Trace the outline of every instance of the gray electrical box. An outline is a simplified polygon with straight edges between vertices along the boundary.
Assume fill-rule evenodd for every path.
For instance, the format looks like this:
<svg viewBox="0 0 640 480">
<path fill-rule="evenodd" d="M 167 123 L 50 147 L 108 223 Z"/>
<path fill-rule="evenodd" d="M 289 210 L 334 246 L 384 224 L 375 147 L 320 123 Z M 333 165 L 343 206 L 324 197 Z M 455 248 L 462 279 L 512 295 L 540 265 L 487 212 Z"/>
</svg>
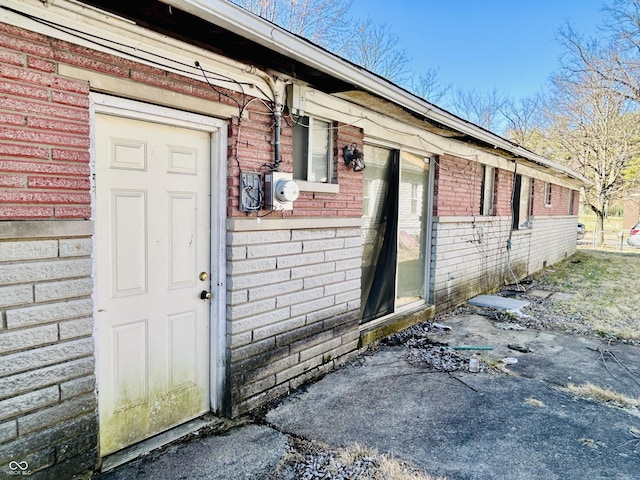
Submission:
<svg viewBox="0 0 640 480">
<path fill-rule="evenodd" d="M 257 172 L 241 172 L 240 199 L 240 210 L 244 212 L 254 212 L 260 210 L 262 201 L 261 188 L 261 175 Z"/>
<path fill-rule="evenodd" d="M 295 83 L 287 85 L 286 95 L 287 93 L 287 105 L 291 114 L 300 116 L 304 116 L 306 108 L 306 96 L 307 94 L 306 87 L 298 84 Z"/>
</svg>

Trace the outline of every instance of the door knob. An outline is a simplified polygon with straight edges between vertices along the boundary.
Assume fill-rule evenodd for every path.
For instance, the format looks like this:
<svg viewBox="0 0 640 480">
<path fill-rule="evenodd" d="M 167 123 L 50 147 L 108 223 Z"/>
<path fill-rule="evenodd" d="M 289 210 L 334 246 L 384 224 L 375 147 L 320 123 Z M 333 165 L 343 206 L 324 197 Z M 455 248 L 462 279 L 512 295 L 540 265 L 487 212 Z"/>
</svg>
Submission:
<svg viewBox="0 0 640 480">
<path fill-rule="evenodd" d="M 203 290 L 200 295 L 200 298 L 204 300 L 207 299 L 211 299 L 211 293 L 205 290 Z"/>
</svg>

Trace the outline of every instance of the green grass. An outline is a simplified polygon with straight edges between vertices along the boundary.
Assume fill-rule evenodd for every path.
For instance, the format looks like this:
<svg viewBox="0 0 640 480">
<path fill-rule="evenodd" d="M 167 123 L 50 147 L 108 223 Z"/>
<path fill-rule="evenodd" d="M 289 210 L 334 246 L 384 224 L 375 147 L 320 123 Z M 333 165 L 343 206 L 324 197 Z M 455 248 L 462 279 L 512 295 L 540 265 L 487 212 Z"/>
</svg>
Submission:
<svg viewBox="0 0 640 480">
<path fill-rule="evenodd" d="M 640 290 L 640 255 L 589 250 L 579 250 L 570 258 L 545 270 L 534 277 L 537 289 L 570 293 L 575 296 L 568 302 L 549 301 L 532 305 L 531 309 L 535 316 L 547 326 L 583 333 L 588 333 L 605 338 L 621 339 L 636 342 L 640 342 L 640 305 L 638 294 Z"/>
</svg>

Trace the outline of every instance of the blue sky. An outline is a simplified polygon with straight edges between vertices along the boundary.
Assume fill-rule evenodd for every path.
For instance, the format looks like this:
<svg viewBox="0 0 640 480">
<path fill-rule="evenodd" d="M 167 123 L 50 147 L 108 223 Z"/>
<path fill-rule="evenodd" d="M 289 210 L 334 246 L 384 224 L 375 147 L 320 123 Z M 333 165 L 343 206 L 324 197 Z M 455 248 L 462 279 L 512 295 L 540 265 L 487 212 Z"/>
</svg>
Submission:
<svg viewBox="0 0 640 480">
<path fill-rule="evenodd" d="M 558 29 L 568 21 L 576 31 L 591 35 L 595 34 L 603 16 L 601 0 L 353 0 L 351 14 L 360 18 L 370 17 L 376 23 L 389 25 L 400 40 L 399 47 L 405 49 L 412 59 L 411 70 L 419 73 L 430 68 L 437 69 L 440 82 L 467 90 L 490 91 L 496 88 L 499 92 L 515 98 L 532 95 L 544 87 L 551 73 L 557 69 L 559 56 L 562 50 L 557 38 Z"/>
</svg>

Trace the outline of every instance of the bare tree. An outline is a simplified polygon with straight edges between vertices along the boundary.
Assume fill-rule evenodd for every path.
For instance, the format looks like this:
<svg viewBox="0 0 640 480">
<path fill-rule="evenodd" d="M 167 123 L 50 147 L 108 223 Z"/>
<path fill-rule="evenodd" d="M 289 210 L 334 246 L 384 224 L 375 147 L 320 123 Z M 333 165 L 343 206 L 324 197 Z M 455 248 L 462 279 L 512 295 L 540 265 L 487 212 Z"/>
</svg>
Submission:
<svg viewBox="0 0 640 480">
<path fill-rule="evenodd" d="M 410 58 L 406 50 L 399 47 L 399 38 L 387 24 L 376 24 L 369 17 L 352 29 L 347 42 L 340 48 L 336 52 L 367 69 L 397 83 L 403 83 L 408 79 Z"/>
<path fill-rule="evenodd" d="M 501 109 L 502 114 L 506 120 L 507 124 L 507 128 L 504 134 L 506 138 L 522 146 L 544 155 L 545 145 L 544 146 L 543 132 L 546 118 L 544 112 L 544 100 L 542 94 L 539 93 L 535 95 L 521 98 L 517 100 L 509 99 L 505 101 Z"/>
<path fill-rule="evenodd" d="M 628 185 L 624 178 L 625 172 L 633 163 L 639 152 L 640 126 L 640 116 L 635 104 L 614 90 L 610 81 L 596 72 L 586 71 L 579 74 L 559 75 L 553 80 L 555 89 L 549 114 L 552 124 L 548 131 L 550 140 L 555 146 L 554 157 L 578 171 L 593 182 L 592 186 L 585 188 L 583 201 L 596 215 L 598 219 L 597 231 L 600 244 L 604 243 L 604 232 L 603 223 L 612 200 L 618 198 Z"/>
<path fill-rule="evenodd" d="M 486 93 L 480 92 L 474 89 L 470 90 L 464 90 L 459 88 L 454 91 L 450 101 L 453 112 L 462 117 L 488 130 L 498 133 L 503 132 L 505 128 L 505 121 L 502 114 L 502 110 L 508 98 L 494 89 Z"/>
<path fill-rule="evenodd" d="M 339 42 L 349 29 L 348 12 L 351 6 L 351 0 L 229 0 L 232 2 L 259 16 L 276 24 L 292 33 L 302 36 L 317 44 L 328 47 L 335 42 Z"/>
<path fill-rule="evenodd" d="M 560 40 L 567 50 L 562 60 L 563 71 L 579 76 L 584 73 L 591 72 L 603 78 L 616 93 L 635 102 L 640 102 L 640 0 L 613 0 L 602 9 L 608 16 L 600 30 L 598 38 L 585 38 L 574 30 L 568 25 L 561 29 L 559 33 Z"/>
<path fill-rule="evenodd" d="M 272 22 L 293 33 L 301 36 L 369 70 L 397 83 L 405 83 L 409 76 L 408 66 L 410 59 L 405 49 L 400 48 L 398 36 L 394 34 L 390 26 L 385 24 L 375 24 L 369 17 L 363 21 L 355 21 L 348 16 L 352 0 L 229 0 L 234 3 Z"/>
<path fill-rule="evenodd" d="M 440 103 L 451 89 L 451 84 L 442 85 L 440 82 L 437 69 L 430 68 L 420 74 L 412 76 L 409 85 L 410 90 L 419 96 L 433 103 Z"/>
</svg>

